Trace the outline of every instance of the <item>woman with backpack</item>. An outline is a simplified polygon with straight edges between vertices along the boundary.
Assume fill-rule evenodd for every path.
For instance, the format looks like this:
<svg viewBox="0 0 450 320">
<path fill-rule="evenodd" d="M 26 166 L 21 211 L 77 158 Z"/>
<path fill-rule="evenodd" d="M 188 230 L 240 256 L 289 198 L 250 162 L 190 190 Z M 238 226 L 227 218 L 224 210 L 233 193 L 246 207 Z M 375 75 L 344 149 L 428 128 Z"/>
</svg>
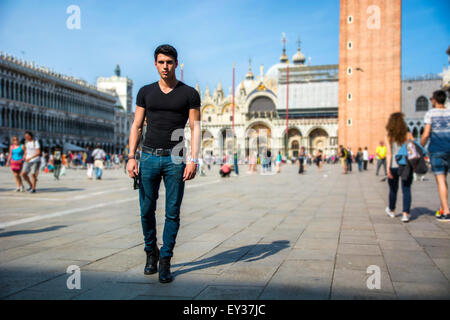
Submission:
<svg viewBox="0 0 450 320">
<path fill-rule="evenodd" d="M 386 212 L 389 217 L 394 218 L 395 216 L 395 208 L 400 180 L 402 189 L 403 203 L 402 222 L 409 222 L 410 217 L 411 197 L 411 187 L 413 179 L 412 169 L 407 176 L 402 175 L 401 169 L 397 161 L 396 157 L 399 153 L 403 145 L 404 145 L 409 141 L 414 139 L 412 135 L 409 131 L 406 123 L 404 119 L 404 114 L 400 112 L 396 112 L 391 115 L 386 126 L 387 134 L 386 139 L 387 155 L 386 153 L 389 192 L 389 207 L 386 208 Z"/>
</svg>

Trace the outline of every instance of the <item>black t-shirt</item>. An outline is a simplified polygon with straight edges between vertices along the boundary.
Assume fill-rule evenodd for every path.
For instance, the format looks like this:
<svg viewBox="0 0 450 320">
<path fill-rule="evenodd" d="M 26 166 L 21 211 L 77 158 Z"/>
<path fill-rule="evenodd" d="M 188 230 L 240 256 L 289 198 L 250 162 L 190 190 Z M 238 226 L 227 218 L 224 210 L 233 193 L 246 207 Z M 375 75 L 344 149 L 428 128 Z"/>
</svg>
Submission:
<svg viewBox="0 0 450 320">
<path fill-rule="evenodd" d="M 179 81 L 173 90 L 166 94 L 161 90 L 158 82 L 142 87 L 139 91 L 137 97 L 136 105 L 146 109 L 147 125 L 147 129 L 144 142 L 144 146 L 155 148 L 171 149 L 184 139 L 184 129 L 189 116 L 189 109 L 199 109 L 201 105 L 199 94 L 195 89 Z M 172 140 L 172 135 L 178 128 L 182 134 L 177 134 Z"/>
</svg>

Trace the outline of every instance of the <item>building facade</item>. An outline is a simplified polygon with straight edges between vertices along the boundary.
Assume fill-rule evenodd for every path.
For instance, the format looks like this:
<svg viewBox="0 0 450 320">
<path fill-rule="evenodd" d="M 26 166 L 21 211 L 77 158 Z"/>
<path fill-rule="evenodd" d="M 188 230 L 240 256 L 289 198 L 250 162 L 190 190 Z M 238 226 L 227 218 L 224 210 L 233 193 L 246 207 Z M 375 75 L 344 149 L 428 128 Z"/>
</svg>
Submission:
<svg viewBox="0 0 450 320">
<path fill-rule="evenodd" d="M 427 77 L 420 77 L 412 79 L 406 79 L 402 81 L 402 111 L 405 115 L 405 119 L 408 125 L 410 131 L 413 135 L 415 139 L 420 139 L 424 129 L 424 117 L 427 111 L 431 109 L 432 105 L 430 99 L 434 91 L 441 89 L 442 83 L 442 77 L 432 75 Z"/>
<path fill-rule="evenodd" d="M 220 159 L 225 156 L 229 156 L 236 152 L 242 160 L 256 153 L 262 155 L 269 149 L 274 157 L 279 152 L 286 158 L 296 157 L 301 147 L 305 147 L 307 153 L 312 154 L 321 149 L 327 157 L 337 153 L 338 103 L 338 65 L 311 66 L 305 63 L 305 58 L 300 49 L 300 42 L 298 48 L 289 63 L 285 47 L 278 63 L 269 68 L 266 74 L 262 65 L 259 76 L 255 76 L 250 65 L 244 80 L 235 87 L 234 116 L 232 88 L 226 96 L 220 82 L 211 95 L 208 86 L 202 96 L 201 112 L 202 116 L 202 157 L 214 156 Z M 187 141 L 191 137 L 187 126 L 186 131 Z M 289 73 L 289 85 L 287 85 L 287 73 Z M 287 109 L 286 100 L 289 104 Z"/>
<path fill-rule="evenodd" d="M 22 138 L 26 130 L 32 131 L 42 144 L 43 149 L 58 145 L 62 146 L 66 142 L 74 144 L 82 147 L 93 146 L 98 143 L 107 151 L 112 152 L 114 144 L 114 107 L 117 99 L 113 94 L 100 91 L 94 86 L 82 80 L 56 73 L 44 67 L 39 67 L 31 63 L 25 62 L 0 52 L 0 141 L 6 145 L 10 144 L 12 136 L 16 135 Z"/>
<path fill-rule="evenodd" d="M 120 67 L 117 64 L 115 71 L 115 75 L 110 77 L 99 77 L 97 80 L 97 88 L 101 90 L 106 90 L 113 93 L 116 97 L 116 102 L 114 110 L 115 127 L 114 128 L 114 152 L 118 153 L 122 153 L 125 147 L 128 143 L 129 134 L 132 123 L 134 119 L 134 113 L 132 110 L 132 93 L 133 81 L 127 77 L 121 77 Z"/>
<path fill-rule="evenodd" d="M 391 113 L 401 111 L 401 0 L 340 0 L 340 34 L 339 57 L 339 143 L 353 148 L 368 146 L 370 153 L 374 151 L 380 140 L 384 140 L 386 123 Z"/>
</svg>

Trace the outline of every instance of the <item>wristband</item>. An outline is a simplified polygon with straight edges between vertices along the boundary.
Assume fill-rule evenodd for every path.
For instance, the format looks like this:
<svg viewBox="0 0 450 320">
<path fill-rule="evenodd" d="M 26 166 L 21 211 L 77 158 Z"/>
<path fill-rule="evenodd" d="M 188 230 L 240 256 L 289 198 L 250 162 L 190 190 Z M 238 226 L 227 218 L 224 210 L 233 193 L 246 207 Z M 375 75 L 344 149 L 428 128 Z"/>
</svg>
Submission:
<svg viewBox="0 0 450 320">
<path fill-rule="evenodd" d="M 130 160 L 131 159 L 135 159 L 135 155 L 128 155 L 128 159 Z"/>
<path fill-rule="evenodd" d="M 194 158 L 191 158 L 189 159 L 190 163 L 199 164 L 199 163 L 198 159 Z"/>
</svg>

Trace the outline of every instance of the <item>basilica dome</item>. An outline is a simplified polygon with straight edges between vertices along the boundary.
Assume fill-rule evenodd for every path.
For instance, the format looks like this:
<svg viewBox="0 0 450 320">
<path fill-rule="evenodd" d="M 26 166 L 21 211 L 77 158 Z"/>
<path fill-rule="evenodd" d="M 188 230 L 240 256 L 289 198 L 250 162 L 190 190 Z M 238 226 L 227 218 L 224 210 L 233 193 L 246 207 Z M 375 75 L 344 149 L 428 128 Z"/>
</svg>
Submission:
<svg viewBox="0 0 450 320">
<path fill-rule="evenodd" d="M 304 64 L 306 59 L 302 52 L 300 51 L 300 47 L 299 50 L 293 55 L 292 60 L 294 64 Z"/>
</svg>

